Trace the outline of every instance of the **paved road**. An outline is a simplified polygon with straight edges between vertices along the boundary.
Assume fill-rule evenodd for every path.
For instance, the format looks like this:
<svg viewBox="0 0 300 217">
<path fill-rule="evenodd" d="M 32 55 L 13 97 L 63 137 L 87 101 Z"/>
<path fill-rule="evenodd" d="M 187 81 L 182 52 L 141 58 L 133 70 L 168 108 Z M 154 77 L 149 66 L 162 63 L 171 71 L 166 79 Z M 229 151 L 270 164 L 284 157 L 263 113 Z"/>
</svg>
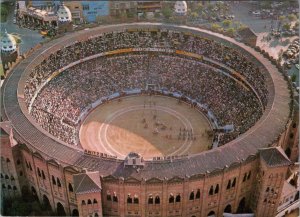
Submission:
<svg viewBox="0 0 300 217">
<path fill-rule="evenodd" d="M 271 19 L 264 19 L 258 18 L 248 13 L 250 9 L 253 10 L 253 6 L 250 2 L 245 2 L 233 3 L 233 1 L 230 5 L 231 10 L 235 16 L 235 20 L 237 20 L 250 27 L 258 36 L 257 45 L 265 50 L 272 56 L 277 59 L 281 48 L 284 52 L 286 50 L 291 42 L 299 36 L 287 37 L 283 38 L 279 40 L 274 38 L 268 42 L 262 39 L 269 34 L 271 26 Z M 296 82 L 299 86 L 299 70 L 293 65 L 291 69 L 287 71 L 289 75 L 296 74 L 297 76 Z"/>
<path fill-rule="evenodd" d="M 20 36 L 20 37 L 22 41 L 20 45 L 20 53 L 22 54 L 28 50 L 33 47 L 40 42 L 44 40 L 40 34 L 36 31 L 30 30 L 31 29 L 20 28 L 15 24 L 13 24 L 13 16 L 14 18 L 13 8 L 11 8 L 10 12 L 7 18 L 7 22 L 1 23 L 1 32 L 2 34 L 5 30 L 6 29 L 8 33 L 12 33 L 16 35 Z"/>
</svg>

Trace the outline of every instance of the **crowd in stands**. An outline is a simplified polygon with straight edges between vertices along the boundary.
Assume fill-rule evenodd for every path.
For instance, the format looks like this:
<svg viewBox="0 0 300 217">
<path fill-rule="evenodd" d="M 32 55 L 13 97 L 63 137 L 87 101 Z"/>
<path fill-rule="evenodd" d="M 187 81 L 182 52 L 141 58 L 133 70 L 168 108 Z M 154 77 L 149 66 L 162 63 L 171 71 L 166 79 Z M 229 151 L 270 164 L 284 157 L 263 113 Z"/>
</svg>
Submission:
<svg viewBox="0 0 300 217">
<path fill-rule="evenodd" d="M 221 144 L 228 142 L 247 130 L 259 119 L 263 111 L 255 94 L 217 70 L 207 66 L 192 58 L 185 58 L 171 54 L 165 54 L 157 52 L 138 52 L 134 54 L 112 55 L 104 56 L 83 62 L 68 69 L 52 80 L 40 91 L 32 105 L 31 114 L 42 127 L 60 139 L 70 144 L 78 144 L 78 119 L 81 113 L 86 107 L 100 98 L 128 89 L 138 88 L 144 89 L 147 83 L 155 84 L 170 91 L 177 91 L 206 105 L 215 115 L 220 125 L 234 124 L 234 132 L 222 137 Z M 209 39 L 202 38 L 171 31 L 164 31 L 160 32 L 127 32 L 109 33 L 70 45 L 51 55 L 32 70 L 25 87 L 25 101 L 28 107 L 31 105 L 31 100 L 41 84 L 45 82 L 53 72 L 73 62 L 98 53 L 124 48 L 164 48 L 182 50 L 203 55 L 228 66 L 244 76 L 257 92 L 263 104 L 266 105 L 268 95 L 264 76 L 259 69 L 240 52 Z"/>
</svg>

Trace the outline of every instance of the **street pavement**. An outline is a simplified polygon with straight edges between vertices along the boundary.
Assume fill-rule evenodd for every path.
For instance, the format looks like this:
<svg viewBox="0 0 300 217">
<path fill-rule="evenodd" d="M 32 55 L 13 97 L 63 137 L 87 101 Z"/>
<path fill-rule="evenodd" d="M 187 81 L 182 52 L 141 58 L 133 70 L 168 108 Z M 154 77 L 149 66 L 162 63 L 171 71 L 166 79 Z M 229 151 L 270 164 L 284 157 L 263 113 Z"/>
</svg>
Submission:
<svg viewBox="0 0 300 217">
<path fill-rule="evenodd" d="M 271 29 L 271 19 L 262 19 L 249 14 L 249 10 L 257 9 L 252 7 L 251 3 L 240 1 L 242 2 L 235 3 L 231 2 L 230 7 L 232 12 L 235 16 L 235 20 L 239 21 L 244 24 L 250 27 L 258 36 L 257 45 L 268 52 L 268 53 L 277 60 L 280 50 L 284 51 L 288 49 L 289 44 L 293 42 L 297 38 L 300 36 L 286 37 L 281 39 L 277 39 L 273 37 L 269 42 L 264 39 L 270 33 Z M 299 87 L 299 70 L 293 65 L 291 69 L 287 70 L 289 75 L 296 74 L 297 77 L 296 82 Z"/>
</svg>

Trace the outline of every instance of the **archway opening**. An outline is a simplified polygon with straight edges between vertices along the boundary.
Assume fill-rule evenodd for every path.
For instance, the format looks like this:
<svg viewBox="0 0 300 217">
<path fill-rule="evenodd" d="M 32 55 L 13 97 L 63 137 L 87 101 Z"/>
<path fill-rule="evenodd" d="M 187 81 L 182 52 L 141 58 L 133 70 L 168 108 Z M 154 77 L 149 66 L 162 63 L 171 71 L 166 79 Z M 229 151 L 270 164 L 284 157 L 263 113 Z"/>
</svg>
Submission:
<svg viewBox="0 0 300 217">
<path fill-rule="evenodd" d="M 43 208 L 47 210 L 51 210 L 52 209 L 51 206 L 50 202 L 47 196 L 45 195 L 43 195 Z"/>
<path fill-rule="evenodd" d="M 65 210 L 63 205 L 59 202 L 57 204 L 57 212 L 58 216 L 66 216 Z"/>
<path fill-rule="evenodd" d="M 230 204 L 226 206 L 224 210 L 224 213 L 232 213 L 232 208 Z"/>
<path fill-rule="evenodd" d="M 210 217 L 215 217 L 215 212 L 214 211 L 210 211 L 207 216 Z"/>
<path fill-rule="evenodd" d="M 245 211 L 246 201 L 245 197 L 243 198 L 242 198 L 239 204 L 237 211 L 237 213 L 244 213 Z"/>
<path fill-rule="evenodd" d="M 79 216 L 79 213 L 77 209 L 74 209 L 72 212 L 72 216 Z"/>
</svg>

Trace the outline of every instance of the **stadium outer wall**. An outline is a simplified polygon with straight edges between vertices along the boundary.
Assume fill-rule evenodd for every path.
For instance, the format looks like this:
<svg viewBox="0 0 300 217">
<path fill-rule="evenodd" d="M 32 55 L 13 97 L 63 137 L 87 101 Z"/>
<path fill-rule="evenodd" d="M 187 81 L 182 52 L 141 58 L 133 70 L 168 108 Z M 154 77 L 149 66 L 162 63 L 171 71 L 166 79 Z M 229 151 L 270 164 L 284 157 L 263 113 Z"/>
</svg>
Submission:
<svg viewBox="0 0 300 217">
<path fill-rule="evenodd" d="M 154 175 L 147 179 L 143 178 L 138 179 L 129 174 L 140 173 L 136 170 L 127 168 L 129 175 L 125 177 L 103 174 L 96 169 L 85 168 L 81 162 L 92 162 L 95 157 L 82 155 L 73 164 L 68 164 L 62 159 L 58 159 L 40 151 L 31 144 L 27 144 L 26 140 L 14 129 L 14 124 L 10 121 L 8 113 L 2 113 L 3 121 L 1 125 L 1 178 L 3 175 L 2 192 L 2 197 L 14 197 L 19 195 L 27 189 L 43 204 L 48 204 L 51 209 L 62 215 L 99 216 L 191 216 L 223 216 L 223 212 L 238 213 L 253 212 L 257 216 L 271 217 L 275 216 L 280 197 L 282 187 L 289 167 L 291 163 L 279 147 L 284 147 L 287 141 L 289 133 L 289 125 L 285 129 L 271 145 L 272 147 L 259 149 L 255 154 L 251 154 L 247 159 L 241 159 L 233 164 L 217 167 L 214 170 L 188 176 L 177 176 L 175 171 L 173 176 L 169 178 L 158 178 Z M 177 165 L 171 163 L 166 163 L 172 168 Z M 282 161 L 274 160 L 274 156 Z M 131 197 L 133 203 L 128 203 Z M 123 170 L 124 166 L 120 164 L 123 168 L 115 168 Z M 9 82 L 5 81 L 4 87 Z M 8 185 L 13 187 L 9 190 Z M 6 179 L 6 175 L 11 178 Z"/>
</svg>

